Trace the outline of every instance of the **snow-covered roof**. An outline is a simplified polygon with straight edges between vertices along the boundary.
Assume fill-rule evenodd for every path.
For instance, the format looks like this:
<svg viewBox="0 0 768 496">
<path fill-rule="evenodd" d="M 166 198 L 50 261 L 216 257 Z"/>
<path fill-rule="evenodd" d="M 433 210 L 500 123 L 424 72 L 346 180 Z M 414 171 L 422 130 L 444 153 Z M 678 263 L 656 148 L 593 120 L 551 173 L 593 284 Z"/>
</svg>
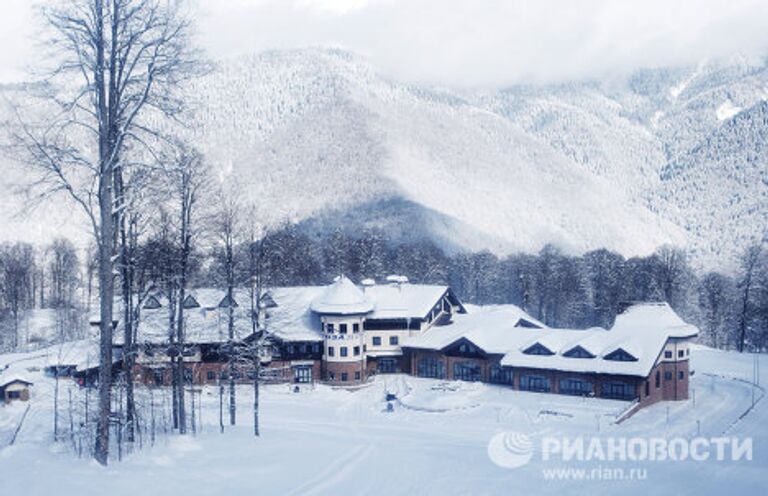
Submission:
<svg viewBox="0 0 768 496">
<path fill-rule="evenodd" d="M 267 308 L 266 331 L 284 341 L 317 341 L 322 340 L 320 319 L 318 315 L 310 310 L 311 303 L 324 292 L 325 287 L 319 286 L 312 287 L 292 287 L 274 288 L 270 292 L 276 306 Z"/>
<path fill-rule="evenodd" d="M 364 291 L 347 278 L 341 275 L 333 284 L 326 286 L 291 287 L 273 288 L 268 291 L 269 304 L 265 306 L 267 332 L 284 341 L 314 341 L 322 339 L 319 314 L 355 315 L 364 313 L 368 319 L 424 318 L 450 289 L 446 286 L 409 284 L 404 282 L 381 285 L 367 286 Z M 226 341 L 228 337 L 229 308 L 220 306 L 226 295 L 226 291 L 220 289 L 200 288 L 187 290 L 187 296 L 196 300 L 200 306 L 185 309 L 185 340 L 189 343 L 212 343 Z M 168 334 L 169 321 L 167 300 L 159 293 L 158 299 L 163 305 L 157 308 L 141 308 L 137 335 L 137 343 L 166 343 L 170 341 Z M 250 290 L 239 288 L 234 293 L 235 305 L 233 309 L 236 339 L 243 339 L 252 333 Z M 114 319 L 119 322 L 114 335 L 115 344 L 121 344 L 123 339 L 121 299 L 115 298 Z M 90 318 L 92 324 L 98 324 L 98 312 Z M 526 315 L 530 321 L 539 324 L 536 320 Z M 456 297 L 451 297 L 460 305 Z"/>
<path fill-rule="evenodd" d="M 219 303 L 226 297 L 226 291 L 217 289 L 202 288 L 188 290 L 186 296 L 194 298 L 200 305 L 192 308 L 185 307 L 184 313 L 185 331 L 185 341 L 189 343 L 211 343 L 227 341 L 228 335 L 229 307 L 219 307 Z M 163 305 L 158 308 L 141 308 L 137 329 L 136 342 L 158 344 L 170 342 L 169 329 L 169 310 L 167 299 L 158 294 L 158 299 Z M 235 339 L 243 339 L 252 333 L 252 326 L 249 301 L 249 294 L 247 290 L 237 289 L 233 298 L 238 304 L 233 307 Z M 123 344 L 123 319 L 122 300 L 117 296 L 113 308 L 113 319 L 118 322 L 113 335 L 113 342 L 118 345 Z M 90 317 L 90 325 L 97 325 L 99 321 L 98 308 Z"/>
<path fill-rule="evenodd" d="M 463 338 L 468 340 L 488 354 L 502 354 L 501 364 L 516 367 L 560 370 L 574 372 L 645 376 L 649 374 L 668 339 L 673 338 L 689 338 L 698 335 L 697 328 L 684 322 L 666 303 L 633 305 L 617 318 L 612 330 L 593 328 L 585 330 L 544 328 L 534 329 L 518 326 L 520 319 L 525 319 L 522 310 L 511 305 L 506 305 L 485 309 L 478 307 L 468 314 L 455 316 L 453 323 L 447 326 L 433 328 L 422 335 L 407 339 L 402 346 L 427 349 L 441 350 Z M 604 358 L 618 349 L 622 349 L 638 360 L 632 361 L 617 361 Z M 583 358 L 568 357 L 563 355 L 578 345 L 595 357 Z M 537 343 L 552 351 L 553 355 L 536 355 L 524 352 Z"/>
<path fill-rule="evenodd" d="M 374 304 L 372 300 L 349 279 L 345 276 L 341 275 L 316 298 L 311 302 L 311 309 L 315 312 L 321 314 L 351 315 L 356 314 L 366 314 L 370 312 L 374 309 Z"/>
<path fill-rule="evenodd" d="M 537 322 L 518 307 L 513 305 L 500 305 L 485 307 L 472 306 L 466 314 L 454 315 L 452 324 L 436 327 L 422 334 L 407 338 L 402 345 L 408 347 L 440 350 L 462 338 L 466 338 L 487 353 L 505 353 L 510 349 L 543 336 L 544 330 L 518 327 L 519 321 L 524 318 Z"/>
<path fill-rule="evenodd" d="M 446 286 L 413 284 L 407 283 L 390 284 L 369 286 L 365 288 L 365 294 L 376 304 L 372 314 L 367 318 L 380 319 L 409 318 L 424 318 L 440 300 L 443 295 L 450 289 Z"/>
<path fill-rule="evenodd" d="M 33 385 L 33 383 L 21 377 L 22 376 L 13 375 L 5 376 L 4 374 L 0 376 L 0 388 L 3 388 L 11 384 L 16 383 L 23 383 L 29 385 Z"/>
</svg>

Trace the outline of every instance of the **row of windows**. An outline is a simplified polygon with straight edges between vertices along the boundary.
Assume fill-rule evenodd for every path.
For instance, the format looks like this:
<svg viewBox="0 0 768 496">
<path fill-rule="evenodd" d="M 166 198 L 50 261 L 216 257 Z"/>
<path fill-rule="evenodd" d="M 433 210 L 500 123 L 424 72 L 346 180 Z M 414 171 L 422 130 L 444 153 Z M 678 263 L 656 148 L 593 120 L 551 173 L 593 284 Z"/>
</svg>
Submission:
<svg viewBox="0 0 768 496">
<path fill-rule="evenodd" d="M 655 377 L 655 387 L 660 389 L 661 385 L 661 372 L 657 370 Z M 664 371 L 664 381 L 668 381 L 672 380 L 674 376 L 671 371 Z M 685 371 L 678 371 L 678 380 L 684 380 L 685 376 Z M 648 383 L 646 383 L 646 395 L 649 395 L 648 388 Z"/>
<path fill-rule="evenodd" d="M 498 384 L 502 384 L 513 385 L 513 373 L 512 369 L 506 368 L 496 365 L 495 365 L 490 368 L 489 373 L 489 382 Z"/>
<path fill-rule="evenodd" d="M 345 346 L 341 346 L 343 347 L 339 347 L 339 356 L 343 357 L 347 357 L 349 349 Z M 327 353 L 329 357 L 335 357 L 335 348 L 332 346 L 328 346 L 328 351 Z M 353 346 L 353 356 L 360 356 L 360 346 Z"/>
<path fill-rule="evenodd" d="M 372 339 L 372 345 L 375 346 L 381 346 L 382 344 L 382 340 L 381 336 L 373 336 Z M 399 343 L 399 337 L 397 336 L 389 336 L 389 345 L 393 346 L 397 346 Z"/>
<path fill-rule="evenodd" d="M 344 372 L 340 373 L 340 381 L 343 382 L 347 382 L 349 379 L 349 375 L 347 372 Z M 331 382 L 336 380 L 336 374 L 333 372 L 329 372 L 328 374 L 328 378 Z M 361 377 L 361 375 L 360 371 L 355 371 L 354 374 L 354 380 L 359 381 Z"/>
<path fill-rule="evenodd" d="M 584 396 L 594 394 L 594 386 L 592 382 L 586 380 L 574 378 L 566 378 L 559 381 L 559 393 L 569 395 Z M 634 399 L 636 392 L 633 384 L 616 381 L 609 381 L 602 384 L 602 396 L 606 398 L 621 399 Z M 442 379 L 446 378 L 445 364 L 442 360 L 431 358 L 422 358 L 417 364 L 417 375 L 420 377 Z M 456 362 L 453 366 L 453 378 L 458 380 L 475 381 L 482 380 L 481 366 L 473 362 Z M 531 374 L 523 374 L 520 378 L 520 389 L 525 391 L 544 392 L 551 392 L 551 381 L 548 377 Z M 489 382 L 500 384 L 513 384 L 513 370 L 495 365 L 489 369 Z"/>
<path fill-rule="evenodd" d="M 339 334 L 348 334 L 348 324 L 344 323 L 338 324 L 338 330 Z M 336 327 L 334 323 L 327 323 L 325 326 L 326 333 L 332 334 L 336 331 Z M 360 330 L 360 323 L 352 323 L 352 332 L 357 334 Z"/>
<path fill-rule="evenodd" d="M 218 379 L 225 380 L 229 380 L 230 377 L 228 371 L 222 371 L 219 375 L 214 371 L 206 371 L 206 381 L 215 381 Z M 155 369 L 151 371 L 153 380 L 157 385 L 164 385 L 166 374 L 166 369 Z M 186 384 L 193 384 L 193 370 L 189 367 L 185 367 L 183 371 L 183 379 Z M 240 372 L 236 371 L 231 374 L 233 379 L 238 380 L 242 378 Z M 250 371 L 246 374 L 249 379 L 255 379 L 255 371 Z M 169 373 L 172 372 L 168 368 Z"/>
<path fill-rule="evenodd" d="M 308 344 L 290 345 L 287 346 L 287 350 L 288 354 L 292 354 L 296 353 L 303 354 L 307 353 L 311 350 L 312 353 L 320 353 L 320 343 L 314 343 L 311 345 Z"/>
<path fill-rule="evenodd" d="M 689 349 L 685 349 L 687 350 L 678 350 L 677 358 L 684 358 L 685 356 L 689 356 L 690 352 Z M 668 350 L 663 353 L 665 354 L 664 355 L 665 359 L 671 359 L 673 356 L 673 352 Z"/>
<path fill-rule="evenodd" d="M 420 377 L 441 379 L 445 379 L 446 374 L 444 361 L 431 358 L 420 359 L 417 365 L 417 375 Z"/>
</svg>

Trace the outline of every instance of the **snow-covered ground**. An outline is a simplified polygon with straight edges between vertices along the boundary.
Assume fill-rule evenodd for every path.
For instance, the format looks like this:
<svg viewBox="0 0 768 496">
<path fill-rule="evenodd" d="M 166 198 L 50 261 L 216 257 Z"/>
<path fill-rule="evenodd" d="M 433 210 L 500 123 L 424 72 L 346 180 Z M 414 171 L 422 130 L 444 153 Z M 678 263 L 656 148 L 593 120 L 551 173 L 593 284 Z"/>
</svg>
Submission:
<svg viewBox="0 0 768 496">
<path fill-rule="evenodd" d="M 52 381 L 33 369 L 32 405 L 14 446 L 6 446 L 27 405 L 17 404 L 0 408 L 0 494 L 28 495 L 73 494 L 148 495 L 271 494 L 508 494 L 525 492 L 551 494 L 614 494 L 622 490 L 634 495 L 652 490 L 681 494 L 764 493 L 768 487 L 768 400 L 758 401 L 756 408 L 739 420 L 752 404 L 752 356 L 697 348 L 692 352 L 694 401 L 656 404 L 618 425 L 613 421 L 628 405 L 623 402 L 520 392 L 483 384 L 438 381 L 402 376 L 382 376 L 359 390 L 346 390 L 317 385 L 295 393 L 286 384 L 263 387 L 261 401 L 262 437 L 253 438 L 251 423 L 252 388 L 244 386 L 239 389 L 238 426 L 218 432 L 218 389 L 203 389 L 201 431 L 195 436 L 160 436 L 157 443 L 103 469 L 91 461 L 77 459 L 63 443 L 52 447 Z M 705 438 L 732 436 L 753 438 L 753 459 L 737 461 L 629 462 L 544 460 L 538 451 L 524 467 L 509 469 L 495 465 L 486 452 L 492 436 L 504 430 L 526 434 L 537 448 L 541 437 L 598 438 L 692 438 L 699 431 Z M 552 471 L 561 468 L 599 468 L 647 469 L 644 480 L 550 480 Z M 385 391 L 397 394 L 393 412 L 386 412 Z M 767 382 L 768 372 L 761 371 L 762 384 Z M 74 389 L 75 401 L 83 393 Z M 60 397 L 68 398 L 65 386 Z M 9 359 L 0 356 L 0 366 Z"/>
</svg>

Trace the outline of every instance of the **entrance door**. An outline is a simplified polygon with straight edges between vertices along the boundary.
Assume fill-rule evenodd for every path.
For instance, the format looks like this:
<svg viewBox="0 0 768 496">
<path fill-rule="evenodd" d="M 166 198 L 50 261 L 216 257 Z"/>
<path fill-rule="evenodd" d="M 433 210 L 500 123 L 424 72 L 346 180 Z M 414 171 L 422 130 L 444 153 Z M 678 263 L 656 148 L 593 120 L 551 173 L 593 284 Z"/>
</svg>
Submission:
<svg viewBox="0 0 768 496">
<path fill-rule="evenodd" d="M 300 383 L 312 383 L 312 368 L 309 366 L 298 366 L 294 368 L 295 382 Z"/>
<path fill-rule="evenodd" d="M 399 372 L 398 360 L 394 358 L 378 358 L 378 373 L 395 373 Z"/>
</svg>

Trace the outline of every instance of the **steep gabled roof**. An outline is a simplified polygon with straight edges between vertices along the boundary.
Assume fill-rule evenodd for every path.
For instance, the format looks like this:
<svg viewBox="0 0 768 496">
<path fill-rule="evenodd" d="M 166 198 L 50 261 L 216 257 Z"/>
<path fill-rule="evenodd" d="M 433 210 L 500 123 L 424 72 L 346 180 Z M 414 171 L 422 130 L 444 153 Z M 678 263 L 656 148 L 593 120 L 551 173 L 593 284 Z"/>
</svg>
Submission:
<svg viewBox="0 0 768 496">
<path fill-rule="evenodd" d="M 365 287 L 365 293 L 376 305 L 372 313 L 368 318 L 378 319 L 425 318 L 445 295 L 460 306 L 460 312 L 464 312 L 464 308 L 448 286 L 401 283 L 399 284 L 390 284 L 369 286 Z"/>
<path fill-rule="evenodd" d="M 19 383 L 24 384 L 29 386 L 34 384 L 27 380 L 17 376 L 12 376 L 6 377 L 0 376 L 0 388 L 4 388 L 12 384 Z"/>
</svg>

